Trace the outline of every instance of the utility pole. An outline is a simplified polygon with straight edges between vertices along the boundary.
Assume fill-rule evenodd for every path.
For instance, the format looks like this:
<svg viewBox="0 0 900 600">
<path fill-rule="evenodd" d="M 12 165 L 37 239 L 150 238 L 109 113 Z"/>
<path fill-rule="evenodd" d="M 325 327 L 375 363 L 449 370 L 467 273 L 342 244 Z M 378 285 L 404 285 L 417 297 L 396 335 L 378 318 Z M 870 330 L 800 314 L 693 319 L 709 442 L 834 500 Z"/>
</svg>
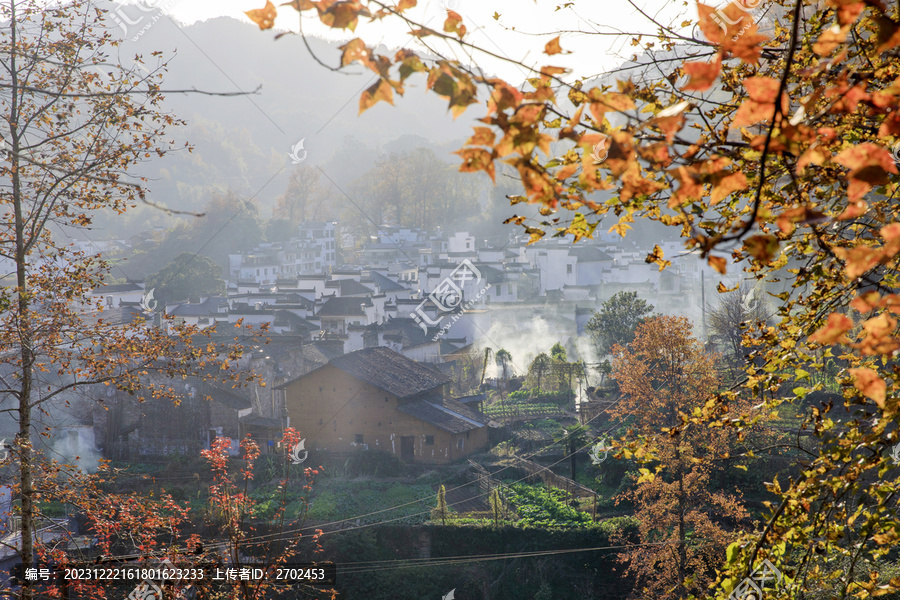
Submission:
<svg viewBox="0 0 900 600">
<path fill-rule="evenodd" d="M 704 344 L 706 343 L 707 339 L 706 316 L 705 287 L 705 271 L 703 270 L 703 266 L 701 263 L 701 304 L 702 318 L 701 322 L 702 326 L 702 336 Z"/>
</svg>

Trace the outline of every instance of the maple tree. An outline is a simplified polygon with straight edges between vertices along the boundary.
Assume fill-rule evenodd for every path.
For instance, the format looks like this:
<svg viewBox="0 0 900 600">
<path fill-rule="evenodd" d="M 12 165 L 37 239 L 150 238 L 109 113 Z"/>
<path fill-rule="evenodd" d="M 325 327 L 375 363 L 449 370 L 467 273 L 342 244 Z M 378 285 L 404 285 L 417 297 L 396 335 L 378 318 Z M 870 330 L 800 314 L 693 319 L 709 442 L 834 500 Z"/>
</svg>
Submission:
<svg viewBox="0 0 900 600">
<path fill-rule="evenodd" d="M 839 430 L 839 443 L 798 471 L 786 487 L 772 481 L 770 488 L 777 497 L 761 535 L 744 540 L 730 552 L 721 583 L 726 594 L 765 557 L 778 564 L 787 575 L 777 594 L 787 597 L 837 580 L 835 595 L 863 597 L 900 590 L 896 579 L 877 588 L 869 574 L 848 568 L 839 573 L 820 566 L 813 555 L 858 563 L 864 558 L 878 561 L 897 539 L 897 475 L 890 470 L 888 449 L 899 442 L 897 397 L 900 374 L 892 355 L 900 348 L 896 316 L 900 305 L 896 267 L 900 244 L 896 199 L 900 177 L 890 150 L 900 139 L 900 7 L 875 0 L 774 0 L 767 4 L 768 20 L 762 28 L 746 5 L 734 1 L 718 9 L 698 1 L 696 23 L 654 23 L 656 34 L 632 39 L 643 55 L 634 62 L 654 71 L 655 77 L 621 78 L 613 89 L 553 65 L 552 58 L 566 48 L 561 35 L 544 45 L 545 65 L 517 65 L 533 74 L 523 86 L 485 75 L 476 65 L 401 49 L 391 57 L 379 54 L 359 36 L 342 45 L 340 67 L 359 62 L 379 79 L 360 95 L 360 110 L 403 94 L 408 79 L 422 73 L 431 91 L 446 98 L 454 117 L 475 106 L 487 106 L 473 135 L 459 151 L 462 171 L 483 171 L 494 178 L 497 161 L 511 165 L 519 176 L 523 192 L 510 200 L 537 204 L 545 221 L 511 218 L 536 240 L 555 228 L 555 235 L 590 236 L 603 218 L 614 218 L 611 230 L 625 235 L 635 217 L 649 218 L 679 228 L 687 246 L 723 274 L 732 260 L 754 278 L 786 283 L 777 293 L 777 323 L 743 337 L 753 359 L 741 387 L 722 393 L 693 420 L 711 425 L 745 428 L 773 409 L 821 385 L 799 386 L 792 396 L 778 393 L 784 380 L 804 381 L 828 359 L 838 357 L 846 367 L 838 377 L 846 406 L 859 415 L 836 423 L 827 407 L 811 410 L 808 427 L 818 440 Z M 402 20 L 419 39 L 459 46 L 467 57 L 484 50 L 472 42 L 462 15 L 449 9 L 441 29 L 428 28 L 411 17 L 417 0 L 295 0 L 284 5 L 315 16 L 326 26 L 354 31 L 362 21 Z M 270 2 L 247 13 L 263 30 L 273 27 L 278 8 Z M 762 409 L 738 416 L 729 406 L 748 397 L 765 399 Z M 598 166 L 589 154 L 608 135 L 608 157 Z M 646 258 L 663 268 L 669 264 L 658 245 Z M 550 142 L 569 143 L 562 156 L 551 156 Z"/>
<path fill-rule="evenodd" d="M 242 464 L 237 473 L 232 473 L 229 463 L 230 438 L 216 438 L 209 449 L 200 453 L 208 461 L 214 477 L 210 492 L 210 503 L 218 534 L 215 538 L 226 540 L 220 552 L 201 552 L 201 559 L 212 557 L 233 567 L 250 566 L 261 566 L 267 569 L 285 564 L 302 556 L 308 560 L 311 554 L 322 550 L 319 540 L 323 531 L 317 530 L 309 539 L 310 548 L 302 548 L 299 527 L 303 522 L 309 505 L 308 498 L 315 477 L 321 468 L 303 468 L 303 480 L 291 482 L 291 465 L 285 463 L 283 478 L 279 480 L 277 487 L 280 496 L 275 513 L 269 520 L 277 524 L 278 532 L 274 534 L 257 534 L 251 523 L 258 511 L 258 504 L 249 493 L 249 486 L 254 477 L 254 464 L 260 455 L 259 447 L 248 434 L 240 443 Z M 272 576 L 254 581 L 238 581 L 233 584 L 237 597 L 247 600 L 266 598 L 289 589 L 296 590 L 306 587 L 290 581 L 276 581 Z M 291 485 L 303 487 L 303 509 L 292 522 L 288 522 L 286 494 Z M 300 433 L 292 428 L 286 428 L 281 442 L 284 448 L 293 448 L 301 439 Z M 323 592 L 334 598 L 334 590 Z M 321 591 L 309 586 L 308 591 Z M 287 531 L 287 526 L 293 526 L 292 531 Z M 258 559 L 248 561 L 247 556 Z"/>
<path fill-rule="evenodd" d="M 619 559 L 652 596 L 685 598 L 689 595 L 701 595 L 714 579 L 711 573 L 734 536 L 722 522 L 737 522 L 749 516 L 734 494 L 711 488 L 710 475 L 723 467 L 715 461 L 727 453 L 733 434 L 727 430 L 696 426 L 679 429 L 693 409 L 713 397 L 719 387 L 714 360 L 691 335 L 691 323 L 684 317 L 658 316 L 649 319 L 637 326 L 635 338 L 629 346 L 614 346 L 613 373 L 623 397 L 612 411 L 612 416 L 623 420 L 629 433 L 621 442 L 626 456 L 649 461 L 656 469 L 643 468 L 636 488 L 618 499 L 634 501 L 639 525 L 640 545 L 626 548 Z"/>
<path fill-rule="evenodd" d="M 227 597 L 251 600 L 272 597 L 287 591 L 313 596 L 323 595 L 334 598 L 336 592 L 270 576 L 250 580 L 214 581 L 214 569 L 253 567 L 269 572 L 292 561 L 310 561 L 320 550 L 321 529 L 304 538 L 301 532 L 310 491 L 319 469 L 294 467 L 284 455 L 282 475 L 275 483 L 279 492 L 274 513 L 265 521 L 274 526 L 264 534 L 258 533 L 253 524 L 258 519 L 259 505 L 248 492 L 260 450 L 250 436 L 240 441 L 241 454 L 238 460 L 230 456 L 231 439 L 218 437 L 201 454 L 208 464 L 212 477 L 206 515 L 209 535 L 200 536 L 201 515 L 192 515 L 189 507 L 177 501 L 163 488 L 150 494 L 110 492 L 123 470 L 112 467 L 109 461 L 101 460 L 96 474 L 74 471 L 36 451 L 36 503 L 59 502 L 75 508 L 85 517 L 98 556 L 83 556 L 62 544 L 42 543 L 35 548 L 44 564 L 54 564 L 58 572 L 65 572 L 66 567 L 112 566 L 121 561 L 143 560 L 145 565 L 154 565 L 165 559 L 179 569 L 204 568 L 207 577 L 168 581 L 165 585 L 181 596 L 190 588 L 204 597 Z M 46 597 L 67 598 L 70 592 L 79 598 L 107 598 L 120 582 L 81 578 L 44 583 L 40 591 Z M 288 490 L 300 488 L 303 510 L 289 519 L 286 511 Z M 286 428 L 281 443 L 285 449 L 293 447 L 301 439 L 297 430 Z M 127 580 L 124 585 L 135 589 L 141 582 Z"/>
<path fill-rule="evenodd" d="M 3 116 L 3 152 L 0 161 L 0 199 L 5 211 L 0 223 L 0 256 L 11 273 L 0 290 L 0 366 L 4 392 L 12 401 L 17 434 L 10 450 L 21 527 L 15 546 L 27 567 L 48 550 L 35 531 L 42 514 L 38 500 L 55 489 L 54 479 L 43 477 L 62 468 L 76 477 L 77 473 L 39 453 L 40 436 L 52 435 L 42 419 L 69 402 L 75 389 L 88 393 L 102 383 L 156 402 L 180 401 L 174 382 L 199 371 L 216 372 L 236 385 L 254 378 L 252 372 L 239 373 L 229 368 L 243 353 L 239 344 L 215 344 L 191 327 L 153 328 L 140 315 L 124 319 L 107 311 L 93 291 L 103 286 L 110 266 L 99 257 L 81 252 L 65 241 L 71 231 L 90 227 L 94 215 L 103 210 L 119 214 L 141 203 L 150 204 L 142 180 L 129 174 L 129 169 L 147 158 L 163 156 L 172 149 L 164 136 L 166 128 L 180 122 L 162 109 L 164 61 L 156 54 L 127 63 L 109 58 L 118 43 L 103 24 L 103 11 L 79 0 L 49 7 L 42 2 L 14 1 L 0 4 L 0 49 L 5 71 L 0 83 L 0 112 Z M 25 581 L 18 596 L 27 599 L 35 595 L 33 582 Z M 136 549 L 147 545 L 136 531 Z M 128 498 L 108 500 L 109 504 L 128 504 Z M 147 523 L 148 531 L 165 519 Z"/>
</svg>

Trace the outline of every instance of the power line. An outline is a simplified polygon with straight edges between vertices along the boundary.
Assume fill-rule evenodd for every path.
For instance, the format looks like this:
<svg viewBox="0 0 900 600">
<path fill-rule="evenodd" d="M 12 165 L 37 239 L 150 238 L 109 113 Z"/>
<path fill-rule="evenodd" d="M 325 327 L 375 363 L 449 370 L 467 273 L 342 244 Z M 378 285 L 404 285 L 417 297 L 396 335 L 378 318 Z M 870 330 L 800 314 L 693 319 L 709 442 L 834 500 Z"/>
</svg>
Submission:
<svg viewBox="0 0 900 600">
<path fill-rule="evenodd" d="M 578 553 L 626 549 L 667 545 L 680 545 L 682 541 L 676 540 L 670 541 L 650 542 L 627 545 L 620 545 L 524 552 L 477 555 L 465 555 L 419 559 L 399 559 L 380 561 L 370 561 L 341 564 L 341 575 L 411 568 L 424 568 L 476 563 L 498 560 L 504 560 Z M 698 538 L 684 541 L 685 543 L 715 541 L 710 538 Z"/>
<path fill-rule="evenodd" d="M 438 494 L 428 497 L 372 512 L 313 526 L 306 526 L 271 534 L 265 534 L 248 538 L 242 541 L 247 543 L 267 541 L 281 541 L 292 538 L 292 534 L 302 535 L 302 531 L 316 531 L 322 528 L 347 522 L 395 510 L 415 504 L 432 501 Z M 385 524 L 400 520 L 423 515 L 431 514 L 431 509 L 409 515 L 403 515 L 381 521 L 359 525 L 344 529 L 322 532 L 319 537 L 336 533 L 342 533 Z M 593 441 L 577 449 L 572 454 L 565 454 L 561 459 L 550 465 L 542 468 L 538 473 L 546 471 L 572 457 L 571 456 L 592 446 Z M 554 442 L 523 457 L 527 460 L 561 442 L 563 439 Z M 448 491 L 454 491 L 480 482 L 482 477 L 474 481 L 452 488 Z M 489 495 L 487 491 L 466 499 L 462 502 L 474 500 Z M 513 482 L 512 485 L 522 482 L 535 476 L 535 474 L 530 474 Z M 494 476 L 513 467 L 509 464 L 490 476 Z M 611 407 L 607 407 L 598 413 L 587 422 L 596 419 Z M 213 545 L 223 548 L 228 546 L 227 542 Z M 614 428 L 610 427 L 602 435 L 609 433 Z"/>
</svg>

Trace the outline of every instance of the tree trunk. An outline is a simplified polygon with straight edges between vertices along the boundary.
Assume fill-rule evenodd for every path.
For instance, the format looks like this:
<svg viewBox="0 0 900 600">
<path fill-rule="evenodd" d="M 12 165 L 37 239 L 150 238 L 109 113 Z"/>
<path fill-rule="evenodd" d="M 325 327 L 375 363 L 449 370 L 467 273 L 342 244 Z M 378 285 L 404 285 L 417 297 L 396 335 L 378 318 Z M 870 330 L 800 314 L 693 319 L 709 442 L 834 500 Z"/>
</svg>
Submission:
<svg viewBox="0 0 900 600">
<path fill-rule="evenodd" d="M 571 478 L 574 482 L 576 476 L 577 458 L 576 454 L 577 448 L 576 440 L 573 436 L 570 439 L 570 448 L 569 446 L 570 458 Z"/>
<path fill-rule="evenodd" d="M 678 532 L 679 552 L 678 581 L 679 597 L 682 598 L 686 597 L 686 590 L 684 586 L 684 581 L 686 576 L 686 532 L 684 516 L 685 506 L 685 501 L 683 477 L 679 477 L 679 492 L 678 505 L 679 515 Z"/>
<path fill-rule="evenodd" d="M 16 265 L 18 325 L 20 347 L 20 388 L 18 400 L 19 430 L 16 443 L 20 468 L 19 482 L 21 502 L 21 555 L 23 568 L 32 566 L 34 562 L 34 495 L 31 442 L 31 398 L 33 379 L 33 355 L 31 325 L 28 313 L 30 309 L 27 273 L 27 254 L 19 162 L 19 133 L 15 124 L 18 123 L 18 89 L 17 56 L 13 51 L 10 58 L 11 90 L 10 123 L 12 164 L 12 180 L 15 227 L 15 259 Z M 15 48 L 17 43 L 15 2 L 10 2 L 11 16 L 10 23 L 11 47 Z M 28 600 L 34 596 L 34 590 L 27 580 L 23 582 L 21 599 Z"/>
</svg>

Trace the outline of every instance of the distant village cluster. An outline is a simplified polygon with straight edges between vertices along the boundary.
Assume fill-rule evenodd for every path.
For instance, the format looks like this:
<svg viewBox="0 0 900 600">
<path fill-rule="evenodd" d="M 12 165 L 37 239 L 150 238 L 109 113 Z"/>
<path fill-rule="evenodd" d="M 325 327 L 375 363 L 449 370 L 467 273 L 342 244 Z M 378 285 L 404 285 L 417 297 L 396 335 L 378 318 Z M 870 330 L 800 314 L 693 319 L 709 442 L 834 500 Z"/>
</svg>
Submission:
<svg viewBox="0 0 900 600">
<path fill-rule="evenodd" d="M 550 324 L 561 341 L 582 338 L 593 310 L 618 291 L 635 291 L 661 313 L 686 315 L 701 327 L 703 306 L 712 299 L 718 276 L 676 242 L 659 244 L 673 265 L 662 271 L 626 240 L 606 235 L 576 245 L 563 238 L 528 244 L 527 238 L 479 239 L 464 231 L 427 233 L 410 228 L 382 227 L 379 235 L 361 243 L 333 221 L 304 223 L 289 242 L 262 244 L 247 253 L 229 255 L 225 295 L 148 306 L 149 291 L 143 282 L 108 285 L 91 292 L 103 302 L 106 317 L 129 321 L 139 315 L 162 327 L 182 322 L 203 329 L 216 325 L 215 338 L 240 340 L 247 350 L 245 361 L 264 381 L 246 388 L 214 385 L 200 379 L 185 382 L 185 400 L 179 407 L 154 408 L 113 389 L 105 407 L 93 409 L 90 421 L 70 422 L 70 436 L 89 438 L 92 431 L 96 447 L 110 458 L 197 451 L 219 435 L 237 440 L 248 434 L 273 453 L 285 427 L 299 429 L 311 451 L 347 452 L 358 446 L 389 451 L 409 462 L 446 463 L 485 449 L 490 421 L 477 410 L 481 395 L 451 398 L 450 387 L 459 356 L 504 345 L 513 355 L 527 353 L 503 332 L 527 333 L 536 319 Z M 267 335 L 246 339 L 237 324 L 267 327 Z M 85 242 L 83 250 L 97 252 L 97 244 Z"/>
</svg>

